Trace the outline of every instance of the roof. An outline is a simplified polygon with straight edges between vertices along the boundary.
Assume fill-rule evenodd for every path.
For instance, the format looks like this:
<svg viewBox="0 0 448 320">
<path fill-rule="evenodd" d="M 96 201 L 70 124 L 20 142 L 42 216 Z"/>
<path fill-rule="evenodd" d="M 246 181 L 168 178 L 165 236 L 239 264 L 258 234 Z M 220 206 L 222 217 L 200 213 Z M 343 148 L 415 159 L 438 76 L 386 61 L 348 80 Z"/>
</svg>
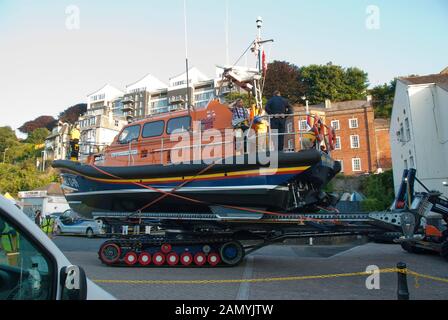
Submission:
<svg viewBox="0 0 448 320">
<path fill-rule="evenodd" d="M 168 85 L 167 85 L 155 77 L 150 74 L 146 74 L 144 77 L 137 81 L 133 83 L 126 86 L 127 91 L 129 91 L 135 89 L 139 89 L 139 87 L 146 87 L 149 92 L 160 90 L 168 87 Z"/>
<path fill-rule="evenodd" d="M 375 130 L 376 129 L 389 129 L 390 127 L 390 119 L 378 118 L 376 119 L 374 119 Z"/>
<path fill-rule="evenodd" d="M 105 84 L 104 86 L 92 93 L 86 96 L 89 97 L 90 97 L 101 92 L 103 92 L 107 90 L 113 90 L 122 94 L 124 94 L 125 93 L 121 90 L 109 84 Z"/>
<path fill-rule="evenodd" d="M 32 190 L 35 191 L 47 191 L 47 195 L 59 196 L 63 196 L 64 194 L 60 184 L 58 183 L 49 183 L 51 184 Z"/>
<path fill-rule="evenodd" d="M 327 108 L 325 107 L 325 103 L 320 104 L 316 105 L 310 105 L 309 108 L 312 109 L 322 109 L 322 111 L 338 111 L 343 110 L 358 109 L 362 108 L 371 107 L 371 102 L 366 100 L 352 100 L 348 101 L 344 101 L 336 102 L 331 101 L 331 106 Z M 302 105 L 300 105 L 301 108 L 306 108 Z"/>
<path fill-rule="evenodd" d="M 442 73 L 422 76 L 404 77 L 400 77 L 399 80 L 404 83 L 408 85 L 432 84 L 435 84 L 440 87 L 446 90 L 448 90 L 448 73 L 444 73 L 442 70 Z"/>
</svg>

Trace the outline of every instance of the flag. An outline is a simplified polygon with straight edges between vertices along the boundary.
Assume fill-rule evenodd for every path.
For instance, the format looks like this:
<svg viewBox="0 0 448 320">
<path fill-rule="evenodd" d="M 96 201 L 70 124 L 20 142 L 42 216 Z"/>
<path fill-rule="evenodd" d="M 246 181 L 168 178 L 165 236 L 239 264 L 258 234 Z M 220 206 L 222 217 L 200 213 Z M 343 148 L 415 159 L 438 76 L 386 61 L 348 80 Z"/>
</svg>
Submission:
<svg viewBox="0 0 448 320">
<path fill-rule="evenodd" d="M 263 74 L 265 77 L 267 70 L 267 64 L 265 51 L 263 49 L 262 54 L 262 68 Z"/>
</svg>

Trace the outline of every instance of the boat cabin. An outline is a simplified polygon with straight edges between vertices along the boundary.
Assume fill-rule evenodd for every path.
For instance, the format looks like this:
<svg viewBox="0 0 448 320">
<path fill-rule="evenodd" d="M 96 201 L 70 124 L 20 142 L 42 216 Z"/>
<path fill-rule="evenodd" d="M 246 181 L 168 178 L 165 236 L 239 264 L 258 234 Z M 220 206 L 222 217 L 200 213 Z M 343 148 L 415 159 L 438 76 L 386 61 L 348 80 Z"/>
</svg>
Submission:
<svg viewBox="0 0 448 320">
<path fill-rule="evenodd" d="M 213 146 L 214 151 L 208 156 L 214 158 L 223 157 L 225 143 L 233 143 L 232 113 L 228 106 L 216 100 L 212 100 L 205 108 L 188 110 L 181 110 L 166 114 L 157 115 L 126 125 L 116 137 L 110 146 L 100 155 L 93 155 L 87 162 L 109 166 L 143 165 L 152 164 L 170 164 L 177 161 L 186 162 L 198 159 L 193 149 L 199 149 L 202 157 L 206 145 Z M 172 153 L 176 153 L 176 161 L 172 161 Z M 223 151 L 219 154 L 215 154 L 218 149 Z M 232 156 L 234 152 L 225 154 Z"/>
</svg>

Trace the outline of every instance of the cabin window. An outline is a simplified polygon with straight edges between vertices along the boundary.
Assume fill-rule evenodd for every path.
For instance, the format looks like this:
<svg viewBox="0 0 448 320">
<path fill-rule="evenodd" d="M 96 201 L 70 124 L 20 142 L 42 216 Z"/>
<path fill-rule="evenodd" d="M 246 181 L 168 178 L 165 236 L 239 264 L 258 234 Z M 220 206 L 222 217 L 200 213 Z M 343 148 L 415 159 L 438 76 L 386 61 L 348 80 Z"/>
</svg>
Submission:
<svg viewBox="0 0 448 320">
<path fill-rule="evenodd" d="M 178 133 L 190 130 L 191 122 L 191 118 L 188 116 L 184 116 L 186 117 L 182 117 L 174 118 L 169 120 L 167 126 L 167 134 L 172 134 L 175 130 L 177 134 Z"/>
<path fill-rule="evenodd" d="M 140 133 L 140 125 L 133 125 L 135 126 L 130 126 L 124 129 L 120 135 L 119 138 L 119 143 L 123 144 L 127 144 L 131 142 L 131 141 L 135 141 L 138 140 Z"/>
<path fill-rule="evenodd" d="M 143 138 L 147 138 L 156 137 L 162 135 L 164 130 L 164 121 L 158 121 L 154 122 L 146 123 L 143 128 L 142 136 Z"/>
</svg>

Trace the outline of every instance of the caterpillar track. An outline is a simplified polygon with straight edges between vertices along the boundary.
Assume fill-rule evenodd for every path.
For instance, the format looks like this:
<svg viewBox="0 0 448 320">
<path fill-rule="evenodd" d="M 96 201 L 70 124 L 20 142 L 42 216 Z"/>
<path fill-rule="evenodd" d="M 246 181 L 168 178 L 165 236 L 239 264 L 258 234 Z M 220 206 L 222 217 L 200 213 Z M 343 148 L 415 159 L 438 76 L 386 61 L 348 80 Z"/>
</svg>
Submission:
<svg viewBox="0 0 448 320">
<path fill-rule="evenodd" d="M 105 264 L 111 266 L 164 267 L 214 267 L 237 266 L 244 258 L 245 254 L 245 250 L 240 241 L 231 238 L 217 237 L 201 239 L 171 239 L 161 236 L 147 236 L 143 239 L 120 239 L 107 241 L 100 247 L 99 254 L 99 259 Z"/>
</svg>

